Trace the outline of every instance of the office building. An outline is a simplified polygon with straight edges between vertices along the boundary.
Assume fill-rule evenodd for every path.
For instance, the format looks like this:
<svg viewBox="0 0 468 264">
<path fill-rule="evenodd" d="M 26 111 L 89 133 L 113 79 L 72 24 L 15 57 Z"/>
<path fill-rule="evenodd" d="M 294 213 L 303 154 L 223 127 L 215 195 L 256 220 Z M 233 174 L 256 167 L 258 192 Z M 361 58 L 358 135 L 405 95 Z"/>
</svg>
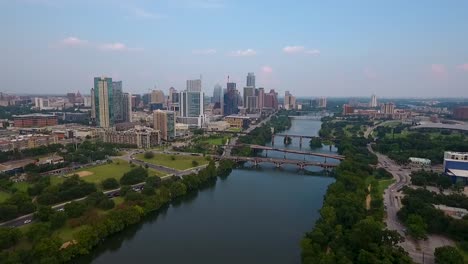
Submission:
<svg viewBox="0 0 468 264">
<path fill-rule="evenodd" d="M 463 120 L 468 120 L 468 106 L 462 106 L 454 109 L 453 113 L 453 117 L 456 119 Z"/>
<path fill-rule="evenodd" d="M 243 100 L 244 104 L 243 104 L 245 108 L 246 108 L 248 112 L 254 112 L 257 107 L 257 100 L 255 88 L 252 86 L 246 86 L 248 87 L 244 87 Z"/>
<path fill-rule="evenodd" d="M 327 98 L 325 97 L 320 97 L 319 99 L 318 97 L 318 101 L 317 104 L 318 108 L 326 108 L 327 106 Z"/>
<path fill-rule="evenodd" d="M 202 90 L 202 88 L 201 79 L 196 79 L 194 80 L 187 80 L 186 84 L 186 90 L 189 92 L 201 92 Z"/>
<path fill-rule="evenodd" d="M 213 96 L 211 102 L 214 104 L 219 103 L 221 102 L 221 98 L 223 94 L 223 90 L 221 85 L 217 84 L 214 87 L 213 92 Z"/>
<path fill-rule="evenodd" d="M 175 112 L 171 111 L 167 111 L 157 110 L 153 112 L 153 126 L 155 130 L 159 130 L 160 131 L 161 139 L 167 141 L 172 140 L 174 139 L 176 135 L 175 124 Z"/>
<path fill-rule="evenodd" d="M 159 90 L 153 90 L 151 93 L 151 102 L 149 103 L 164 104 L 165 100 L 165 99 L 163 91 Z"/>
<path fill-rule="evenodd" d="M 105 128 L 111 127 L 114 123 L 114 108 L 112 104 L 113 100 L 112 78 L 102 77 L 94 77 L 94 88 L 91 89 L 91 94 L 94 95 L 94 107 L 92 108 L 97 126 Z"/>
<path fill-rule="evenodd" d="M 13 117 L 14 127 L 21 127 L 25 128 L 34 127 L 40 127 L 53 126 L 58 124 L 58 118 L 56 115 L 36 114 L 28 114 L 26 115 L 14 115 Z"/>
<path fill-rule="evenodd" d="M 278 108 L 278 95 L 275 91 L 274 89 L 271 89 L 269 93 L 264 95 L 264 108 L 266 109 L 273 110 L 277 110 Z"/>
<path fill-rule="evenodd" d="M 109 104 L 113 106 L 114 116 L 114 120 L 117 124 L 117 122 L 121 122 L 124 120 L 123 115 L 123 110 L 124 112 L 123 105 L 123 94 L 122 81 L 113 81 L 112 84 L 113 101 Z"/>
<path fill-rule="evenodd" d="M 225 121 L 229 124 L 231 128 L 246 129 L 249 127 L 250 123 L 251 122 L 250 117 L 246 116 L 235 115 L 225 116 Z"/>
<path fill-rule="evenodd" d="M 184 91 L 179 93 L 179 116 L 182 118 L 178 118 L 179 122 L 188 124 L 194 126 L 201 127 L 203 123 L 204 107 L 204 95 L 202 92 L 190 91 Z"/>
<path fill-rule="evenodd" d="M 392 115 L 394 113 L 395 109 L 395 105 L 392 103 L 385 103 L 381 105 L 381 113 L 389 115 Z"/>
<path fill-rule="evenodd" d="M 241 99 L 239 93 L 236 88 L 236 83 L 230 82 L 227 83 L 227 88 L 226 92 L 223 97 L 224 97 L 223 110 L 223 115 L 230 115 L 239 113 L 239 107 L 241 104 Z"/>
<path fill-rule="evenodd" d="M 122 122 L 132 122 L 132 95 L 129 93 L 123 93 L 122 104 Z"/>
<path fill-rule="evenodd" d="M 354 109 L 356 109 L 352 106 L 348 104 L 344 104 L 343 107 L 343 109 L 342 114 L 345 115 L 350 115 L 354 114 Z"/>
<path fill-rule="evenodd" d="M 378 106 L 377 98 L 375 94 L 374 93 L 371 97 L 370 104 L 369 102 L 369 107 L 374 108 Z"/>
<path fill-rule="evenodd" d="M 283 106 L 283 108 L 287 110 L 291 110 L 296 108 L 296 100 L 295 96 L 294 96 L 288 91 L 286 91 L 285 94 Z"/>
<path fill-rule="evenodd" d="M 255 87 L 253 88 L 257 87 L 255 85 L 255 76 L 253 72 L 249 72 L 246 78 L 246 86 L 251 87 Z"/>
<path fill-rule="evenodd" d="M 35 98 L 34 99 L 34 104 L 37 109 L 42 110 L 48 108 L 49 108 L 49 100 L 47 99 L 37 97 Z"/>
<path fill-rule="evenodd" d="M 264 88 L 258 88 L 257 93 L 257 109 L 261 111 L 263 110 L 265 103 L 265 93 Z"/>
<path fill-rule="evenodd" d="M 457 152 L 445 151 L 444 154 L 444 159 L 443 166 L 445 174 L 451 177 L 453 184 L 458 180 L 462 180 L 465 184 L 468 184 L 468 152 Z"/>
</svg>

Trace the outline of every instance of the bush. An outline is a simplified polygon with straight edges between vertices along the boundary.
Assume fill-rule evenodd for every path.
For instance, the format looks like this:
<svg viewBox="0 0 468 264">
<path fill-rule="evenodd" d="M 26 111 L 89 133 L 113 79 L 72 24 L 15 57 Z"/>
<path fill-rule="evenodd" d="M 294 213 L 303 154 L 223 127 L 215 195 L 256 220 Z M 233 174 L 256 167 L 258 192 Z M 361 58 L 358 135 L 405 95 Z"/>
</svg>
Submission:
<svg viewBox="0 0 468 264">
<path fill-rule="evenodd" d="M 154 153 L 150 151 L 148 151 L 144 153 L 144 158 L 146 159 L 150 159 L 154 157 Z"/>
<path fill-rule="evenodd" d="M 130 185 L 138 183 L 144 182 L 146 178 L 148 175 L 148 171 L 141 167 L 137 167 L 126 173 L 123 176 L 120 180 L 120 184 L 123 185 Z"/>
<path fill-rule="evenodd" d="M 117 180 L 114 178 L 110 178 L 103 180 L 101 183 L 102 188 L 105 190 L 110 190 L 119 188 L 119 184 Z"/>
<path fill-rule="evenodd" d="M 198 161 L 194 160 L 192 160 L 192 165 L 193 167 L 197 167 L 199 165 Z"/>
<path fill-rule="evenodd" d="M 70 203 L 69 203 L 64 206 L 64 209 L 68 217 L 73 218 L 75 218 L 81 216 L 86 210 L 86 204 L 79 202 L 74 201 Z"/>
</svg>

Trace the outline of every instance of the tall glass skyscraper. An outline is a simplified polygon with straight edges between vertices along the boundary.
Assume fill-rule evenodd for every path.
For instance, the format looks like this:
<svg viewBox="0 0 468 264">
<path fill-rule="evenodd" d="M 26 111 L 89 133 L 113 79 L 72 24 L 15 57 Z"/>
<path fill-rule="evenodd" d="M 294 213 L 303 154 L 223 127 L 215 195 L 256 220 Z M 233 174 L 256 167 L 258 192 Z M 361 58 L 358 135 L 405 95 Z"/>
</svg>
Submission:
<svg viewBox="0 0 468 264">
<path fill-rule="evenodd" d="M 113 93 L 112 78 L 102 77 L 94 77 L 94 88 L 91 89 L 91 93 L 94 98 L 93 103 L 92 112 L 93 110 L 92 116 L 95 116 L 97 126 L 105 128 L 111 127 L 114 123 Z"/>
<path fill-rule="evenodd" d="M 247 76 L 246 85 L 246 86 L 250 87 L 254 87 L 255 89 L 255 76 L 253 72 L 249 72 Z"/>
</svg>

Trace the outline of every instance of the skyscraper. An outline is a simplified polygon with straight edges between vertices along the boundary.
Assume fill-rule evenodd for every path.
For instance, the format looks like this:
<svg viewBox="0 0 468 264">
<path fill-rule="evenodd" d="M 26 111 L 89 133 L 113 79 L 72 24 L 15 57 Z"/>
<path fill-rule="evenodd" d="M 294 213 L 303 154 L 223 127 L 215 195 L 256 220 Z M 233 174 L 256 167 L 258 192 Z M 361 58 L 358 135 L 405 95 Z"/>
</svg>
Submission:
<svg viewBox="0 0 468 264">
<path fill-rule="evenodd" d="M 250 112 L 254 111 L 256 108 L 257 101 L 257 97 L 254 95 L 256 94 L 255 89 L 253 86 L 246 86 L 248 87 L 244 87 L 244 91 L 243 96 L 244 107 Z"/>
<path fill-rule="evenodd" d="M 157 110 L 153 112 L 153 126 L 155 130 L 159 130 L 160 132 L 161 138 L 166 141 L 170 140 L 175 138 L 176 134 L 175 125 L 175 113 L 172 111 L 167 111 Z"/>
<path fill-rule="evenodd" d="M 265 97 L 265 93 L 264 88 L 259 88 L 257 93 L 257 108 L 261 111 L 263 110 L 264 106 Z"/>
<path fill-rule="evenodd" d="M 253 72 L 249 72 L 246 79 L 246 86 L 250 87 L 254 87 L 255 89 L 255 76 Z"/>
<path fill-rule="evenodd" d="M 381 105 L 381 113 L 386 114 L 393 114 L 395 109 L 395 104 L 391 103 L 385 103 Z"/>
<path fill-rule="evenodd" d="M 321 97 L 317 99 L 318 103 L 319 104 L 317 104 L 319 108 L 326 108 L 327 104 L 327 98 L 325 97 Z"/>
<path fill-rule="evenodd" d="M 221 85 L 217 84 L 214 86 L 212 102 L 214 104 L 219 103 L 221 102 L 222 92 L 223 92 L 222 89 Z"/>
<path fill-rule="evenodd" d="M 196 79 L 194 80 L 187 80 L 187 85 L 186 90 L 190 92 L 201 92 L 202 90 L 202 88 L 201 79 Z"/>
<path fill-rule="evenodd" d="M 239 111 L 240 99 L 239 94 L 236 88 L 236 83 L 230 82 L 228 82 L 226 92 L 223 97 L 224 97 L 223 115 L 228 115 L 237 114 Z"/>
<path fill-rule="evenodd" d="M 124 109 L 123 108 L 123 94 L 122 81 L 113 81 L 112 84 L 113 97 L 113 101 L 110 103 L 113 107 L 114 111 L 114 121 L 116 122 L 120 122 L 124 120 L 123 113 Z"/>
<path fill-rule="evenodd" d="M 296 98 L 288 91 L 286 91 L 285 94 L 283 107 L 287 110 L 295 109 L 296 105 Z"/>
<path fill-rule="evenodd" d="M 125 122 L 132 122 L 132 95 L 129 93 L 123 93 L 122 100 L 122 121 Z"/>
<path fill-rule="evenodd" d="M 108 128 L 114 124 L 114 109 L 112 104 L 113 100 L 112 78 L 100 77 L 94 77 L 94 88 L 91 89 L 91 92 L 94 97 L 93 103 L 94 107 L 92 107 L 94 114 L 97 126 L 105 128 Z"/>
<path fill-rule="evenodd" d="M 374 93 L 371 97 L 370 104 L 369 102 L 369 107 L 374 108 L 378 106 L 377 99 L 376 95 Z"/>
</svg>

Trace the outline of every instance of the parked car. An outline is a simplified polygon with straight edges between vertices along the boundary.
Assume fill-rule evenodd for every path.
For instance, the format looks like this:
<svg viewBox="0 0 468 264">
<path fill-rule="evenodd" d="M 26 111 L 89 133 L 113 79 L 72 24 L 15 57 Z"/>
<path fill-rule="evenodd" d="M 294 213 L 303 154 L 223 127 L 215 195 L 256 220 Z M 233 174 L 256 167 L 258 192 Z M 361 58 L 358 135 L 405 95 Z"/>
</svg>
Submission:
<svg viewBox="0 0 468 264">
<path fill-rule="evenodd" d="M 28 224 L 32 222 L 32 220 L 28 219 L 29 220 L 25 220 L 24 223 L 24 224 Z"/>
</svg>

